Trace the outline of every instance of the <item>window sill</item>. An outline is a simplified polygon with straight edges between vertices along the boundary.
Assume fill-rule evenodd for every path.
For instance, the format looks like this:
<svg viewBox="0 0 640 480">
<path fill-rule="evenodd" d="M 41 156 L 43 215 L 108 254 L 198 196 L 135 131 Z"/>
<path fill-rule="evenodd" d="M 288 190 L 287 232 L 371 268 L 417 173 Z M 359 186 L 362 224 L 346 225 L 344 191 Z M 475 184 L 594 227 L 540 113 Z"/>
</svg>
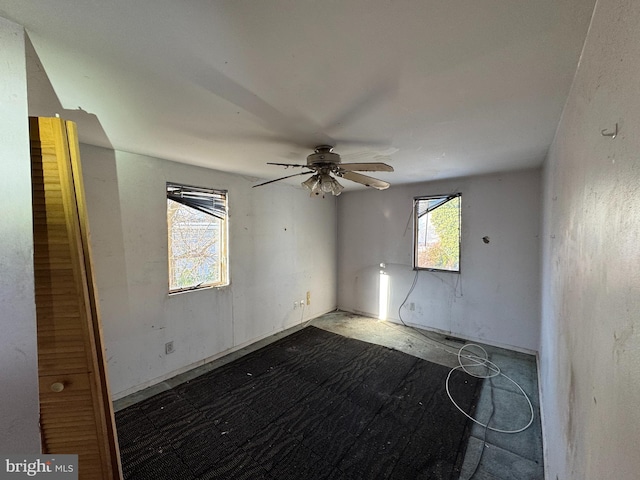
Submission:
<svg viewBox="0 0 640 480">
<path fill-rule="evenodd" d="M 216 290 L 222 289 L 229 286 L 229 284 L 224 284 L 220 285 L 210 285 L 198 287 L 194 287 L 180 290 L 172 291 L 168 292 L 168 296 L 172 296 L 179 295 L 186 293 L 215 289 Z"/>
</svg>

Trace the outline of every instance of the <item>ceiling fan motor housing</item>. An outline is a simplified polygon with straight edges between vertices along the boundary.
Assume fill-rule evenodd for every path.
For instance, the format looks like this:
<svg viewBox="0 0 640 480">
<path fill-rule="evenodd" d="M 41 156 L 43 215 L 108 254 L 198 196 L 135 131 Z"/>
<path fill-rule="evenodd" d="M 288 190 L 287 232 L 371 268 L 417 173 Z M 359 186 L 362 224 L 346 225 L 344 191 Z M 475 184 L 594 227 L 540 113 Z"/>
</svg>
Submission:
<svg viewBox="0 0 640 480">
<path fill-rule="evenodd" d="M 324 164 L 341 164 L 341 159 L 339 154 L 332 152 L 333 147 L 326 145 L 323 145 L 316 147 L 314 153 L 307 156 L 307 166 L 320 166 Z"/>
</svg>

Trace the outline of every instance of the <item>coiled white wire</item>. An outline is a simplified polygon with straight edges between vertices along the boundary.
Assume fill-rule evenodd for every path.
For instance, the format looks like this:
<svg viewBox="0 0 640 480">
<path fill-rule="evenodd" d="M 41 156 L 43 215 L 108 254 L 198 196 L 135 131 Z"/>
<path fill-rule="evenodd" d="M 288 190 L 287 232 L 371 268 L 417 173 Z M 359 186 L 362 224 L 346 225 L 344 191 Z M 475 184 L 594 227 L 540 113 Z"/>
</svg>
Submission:
<svg viewBox="0 0 640 480">
<path fill-rule="evenodd" d="M 482 346 L 475 344 L 466 344 L 459 349 L 458 354 L 457 353 L 459 365 L 450 370 L 445 383 L 446 391 L 449 398 L 455 407 L 468 418 L 477 424 L 489 430 L 502 433 L 513 434 L 521 432 L 525 430 L 533 423 L 534 417 L 534 409 L 530 399 L 519 384 L 501 371 L 499 367 L 494 363 L 488 360 L 488 355 L 486 351 Z M 455 370 L 462 370 L 469 375 L 477 378 L 486 379 L 501 376 L 512 382 L 520 391 L 527 401 L 530 409 L 531 415 L 529 422 L 522 428 L 511 430 L 498 429 L 482 423 L 471 416 L 460 407 L 455 401 L 450 393 L 449 384 L 450 377 Z M 484 358 L 474 354 L 466 353 L 463 356 L 463 351 L 469 347 L 477 347 L 483 352 Z M 471 372 L 467 367 L 484 367 L 492 373 L 482 375 Z M 473 362 L 472 364 L 462 362 L 463 358 Z"/>
</svg>

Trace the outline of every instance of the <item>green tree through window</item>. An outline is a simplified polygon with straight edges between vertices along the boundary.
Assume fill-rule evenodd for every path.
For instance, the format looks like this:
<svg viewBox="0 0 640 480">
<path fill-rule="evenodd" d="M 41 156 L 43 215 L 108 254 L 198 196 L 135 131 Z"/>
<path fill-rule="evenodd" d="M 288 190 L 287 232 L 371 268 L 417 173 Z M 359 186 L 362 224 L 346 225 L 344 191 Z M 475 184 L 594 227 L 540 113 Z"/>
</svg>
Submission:
<svg viewBox="0 0 640 480">
<path fill-rule="evenodd" d="M 461 194 L 444 196 L 420 197 L 414 200 L 415 235 L 414 240 L 414 268 L 422 269 L 460 272 Z"/>
</svg>

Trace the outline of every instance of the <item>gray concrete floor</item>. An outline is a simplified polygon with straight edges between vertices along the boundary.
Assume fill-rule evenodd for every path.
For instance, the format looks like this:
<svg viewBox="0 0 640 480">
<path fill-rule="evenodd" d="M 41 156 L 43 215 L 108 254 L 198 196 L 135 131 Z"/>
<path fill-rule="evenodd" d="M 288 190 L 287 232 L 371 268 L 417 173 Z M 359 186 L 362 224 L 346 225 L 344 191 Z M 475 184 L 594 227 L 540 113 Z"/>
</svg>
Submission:
<svg viewBox="0 0 640 480">
<path fill-rule="evenodd" d="M 536 360 L 534 356 L 482 344 L 490 358 L 502 371 L 520 386 L 530 399 L 534 412 L 533 423 L 522 432 L 511 434 L 496 432 L 475 424 L 472 429 L 460 479 L 465 480 L 544 480 L 542 440 L 539 407 Z M 114 402 L 114 407 L 117 411 L 221 366 L 262 347 L 310 324 L 341 335 L 381 345 L 404 352 L 429 361 L 453 368 L 458 365 L 457 352 L 464 342 L 436 333 L 408 327 L 395 323 L 338 311 L 330 313 L 265 339 L 210 363 L 199 367 L 154 386 Z M 484 381 L 475 415 L 476 420 L 501 430 L 516 430 L 526 426 L 531 417 L 531 408 L 517 386 L 501 375 Z"/>
<path fill-rule="evenodd" d="M 524 431 L 512 434 L 494 432 L 474 423 L 460 479 L 465 480 L 544 480 L 542 440 L 539 406 L 536 360 L 534 356 L 482 344 L 490 359 L 502 372 L 520 385 L 531 401 L 534 415 L 532 424 Z M 390 322 L 342 312 L 334 312 L 313 320 L 312 325 L 349 337 L 382 345 L 452 368 L 458 365 L 457 352 L 464 343 L 434 332 L 416 329 Z M 516 385 L 501 375 L 484 381 L 475 415 L 476 420 L 501 430 L 516 430 L 526 426 L 531 417 L 531 409 L 527 401 Z M 470 347 L 472 353 L 479 352 Z"/>
</svg>

